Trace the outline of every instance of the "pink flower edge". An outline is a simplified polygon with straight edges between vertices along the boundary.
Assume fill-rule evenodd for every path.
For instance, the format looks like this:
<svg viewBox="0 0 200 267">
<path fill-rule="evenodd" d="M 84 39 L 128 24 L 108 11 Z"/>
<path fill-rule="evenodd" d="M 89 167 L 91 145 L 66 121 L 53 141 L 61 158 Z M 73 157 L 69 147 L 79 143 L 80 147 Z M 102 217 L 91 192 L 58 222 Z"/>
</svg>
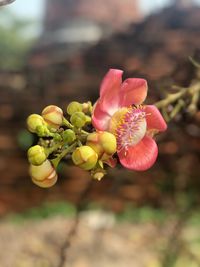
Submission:
<svg viewBox="0 0 200 267">
<path fill-rule="evenodd" d="M 158 148 L 156 142 L 151 138 L 147 136 L 146 136 L 135 146 L 131 147 L 130 146 L 126 152 L 127 154 L 123 151 L 118 152 L 119 159 L 121 164 L 126 168 L 131 170 L 140 171 L 144 171 L 150 168 L 155 162 L 157 158 L 158 154 Z"/>
<path fill-rule="evenodd" d="M 127 107 L 133 104 L 137 105 L 143 103 L 146 98 L 148 89 L 146 80 L 141 78 L 127 78 L 122 84 L 122 77 L 123 71 L 116 69 L 110 69 L 104 77 L 100 87 L 100 98 L 99 100 L 102 111 L 107 113 L 112 116 L 120 107 Z"/>
</svg>

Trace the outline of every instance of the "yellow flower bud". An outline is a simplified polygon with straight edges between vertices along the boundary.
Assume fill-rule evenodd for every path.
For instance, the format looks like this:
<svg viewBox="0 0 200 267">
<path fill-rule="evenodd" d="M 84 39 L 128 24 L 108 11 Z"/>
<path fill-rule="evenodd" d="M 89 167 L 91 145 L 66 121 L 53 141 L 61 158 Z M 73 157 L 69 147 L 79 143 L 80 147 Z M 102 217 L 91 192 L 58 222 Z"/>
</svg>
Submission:
<svg viewBox="0 0 200 267">
<path fill-rule="evenodd" d="M 27 121 L 27 126 L 29 131 L 33 133 L 37 132 L 36 131 L 36 128 L 39 126 L 43 126 L 45 125 L 45 121 L 44 121 L 43 117 L 37 114 L 30 114 L 32 115 L 28 116 Z"/>
<path fill-rule="evenodd" d="M 92 111 L 92 104 L 89 100 L 88 102 L 82 104 L 82 111 L 85 113 L 91 113 Z"/>
<path fill-rule="evenodd" d="M 30 148 L 29 149 L 27 153 L 29 162 L 33 165 L 40 165 L 45 161 L 47 157 L 46 156 L 45 151 L 43 147 L 39 145 L 36 145 Z"/>
<path fill-rule="evenodd" d="M 113 155 L 116 151 L 117 147 L 116 140 L 115 136 L 111 133 L 107 132 L 95 132 L 88 135 L 86 145 L 90 146 L 98 155 L 100 159 L 105 159 Z"/>
<path fill-rule="evenodd" d="M 72 129 L 69 129 L 65 130 L 62 134 L 63 139 L 67 144 L 71 144 L 76 138 L 76 136 L 74 132 L 75 131 L 70 130 Z"/>
<path fill-rule="evenodd" d="M 84 113 L 82 112 L 76 112 L 74 113 L 73 113 L 70 119 L 71 122 L 75 127 L 80 128 L 84 126 L 86 122 L 86 117 Z"/>
<path fill-rule="evenodd" d="M 31 164 L 30 167 L 29 171 L 33 182 L 34 183 L 39 186 L 43 188 L 47 188 L 52 186 L 56 183 L 57 179 L 57 174 L 55 168 L 54 168 L 49 160 L 45 160 L 40 166 L 36 166 Z"/>
<path fill-rule="evenodd" d="M 72 101 L 67 107 L 67 113 L 70 115 L 74 114 L 76 112 L 81 112 L 82 110 L 82 104 L 78 102 L 74 101 Z"/>
<path fill-rule="evenodd" d="M 75 165 L 76 165 L 85 170 L 90 170 L 94 168 L 96 164 L 98 159 L 98 155 L 96 153 L 91 147 L 87 146 L 82 146 L 77 148 L 76 148 L 72 155 L 72 159 Z"/>
<path fill-rule="evenodd" d="M 86 120 L 85 124 L 90 124 L 91 122 L 91 117 L 87 115 L 85 115 Z"/>
<path fill-rule="evenodd" d="M 95 179 L 99 181 L 105 176 L 106 172 L 104 169 L 97 168 L 97 169 L 91 171 L 91 176 Z"/>
<path fill-rule="evenodd" d="M 58 107 L 54 105 L 50 105 L 45 108 L 44 108 L 42 112 L 42 116 L 47 124 L 51 127 L 56 129 L 60 127 L 62 125 L 63 119 L 63 110 Z"/>
</svg>

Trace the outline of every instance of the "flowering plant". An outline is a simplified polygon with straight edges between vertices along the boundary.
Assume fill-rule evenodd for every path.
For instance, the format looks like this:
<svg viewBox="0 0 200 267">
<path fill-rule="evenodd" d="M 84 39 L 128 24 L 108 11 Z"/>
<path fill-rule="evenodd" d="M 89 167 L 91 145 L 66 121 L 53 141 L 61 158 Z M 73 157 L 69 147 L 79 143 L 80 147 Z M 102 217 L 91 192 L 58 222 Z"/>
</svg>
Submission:
<svg viewBox="0 0 200 267">
<path fill-rule="evenodd" d="M 122 84 L 122 71 L 113 69 L 111 69 L 104 78 L 100 88 L 100 97 L 96 103 L 92 116 L 92 121 L 93 125 L 97 130 L 106 131 L 113 133 L 117 141 L 117 151 L 120 162 L 126 168 L 134 170 L 145 170 L 151 167 L 154 163 L 157 157 L 158 151 L 156 143 L 153 138 L 154 134 L 160 131 L 166 131 L 167 126 L 159 110 L 154 105 L 142 105 L 147 95 L 147 83 L 145 79 L 133 78 L 126 79 Z"/>
<path fill-rule="evenodd" d="M 81 103 L 74 101 L 67 106 L 67 113 L 66 118 L 63 114 L 63 110 L 53 104 L 43 109 L 41 115 L 37 114 L 31 114 L 27 119 L 27 126 L 30 132 L 37 134 L 39 138 L 38 144 L 28 149 L 28 159 L 30 163 L 30 175 L 34 183 L 42 187 L 49 187 L 55 184 L 57 180 L 57 176 L 56 169 L 61 159 L 67 155 L 75 165 L 85 170 L 90 171 L 91 175 L 94 179 L 101 180 L 106 173 L 105 166 L 115 167 L 118 161 L 123 166 L 128 169 L 138 171 L 143 171 L 149 169 L 156 161 L 158 154 L 158 148 L 154 138 L 155 134 L 167 130 L 167 125 L 163 117 L 158 108 L 162 108 L 165 114 L 166 120 L 174 117 L 181 108 L 180 103 L 185 98 L 187 99 L 188 111 L 194 103 L 195 96 L 200 90 L 199 85 L 194 84 L 188 88 L 180 88 L 179 92 L 169 95 L 164 99 L 153 105 L 144 105 L 147 94 L 147 84 L 146 80 L 139 78 L 129 78 L 122 82 L 122 71 L 117 69 L 110 69 L 105 76 L 100 87 L 100 95 L 93 107 L 91 102 Z M 169 115 L 167 109 L 170 104 L 172 108 Z"/>
</svg>

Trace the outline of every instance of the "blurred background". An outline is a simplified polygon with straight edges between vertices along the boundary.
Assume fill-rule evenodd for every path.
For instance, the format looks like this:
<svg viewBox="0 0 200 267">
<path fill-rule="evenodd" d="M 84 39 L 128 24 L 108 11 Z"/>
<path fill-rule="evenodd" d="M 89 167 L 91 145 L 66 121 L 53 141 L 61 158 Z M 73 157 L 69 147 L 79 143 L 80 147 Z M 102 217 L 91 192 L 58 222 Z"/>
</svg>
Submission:
<svg viewBox="0 0 200 267">
<path fill-rule="evenodd" d="M 56 104 L 65 110 L 68 103 L 74 99 L 81 102 L 97 100 L 100 81 L 109 68 L 119 68 L 124 70 L 124 77 L 142 77 L 148 80 L 149 88 L 148 102 L 153 103 L 163 98 L 174 84 L 185 87 L 193 80 L 199 78 L 199 71 L 189 60 L 189 56 L 200 62 L 200 0 L 159 0 L 155 1 L 141 0 L 17 0 L 10 5 L 0 7 L 0 220 L 0 266 L 33 267 L 65 266 L 76 267 L 108 267 L 117 266 L 145 267 L 200 266 L 200 111 L 192 118 L 185 112 L 175 118 L 170 124 L 167 132 L 158 136 L 159 154 L 157 162 L 148 172 L 130 172 L 119 167 L 113 170 L 108 170 L 108 174 L 101 182 L 93 181 L 87 173 L 77 168 L 68 166 L 64 162 L 59 169 L 59 180 L 55 187 L 46 190 L 36 187 L 29 178 L 26 151 L 36 140 L 26 129 L 26 117 L 31 113 L 40 113 L 45 105 Z"/>
</svg>

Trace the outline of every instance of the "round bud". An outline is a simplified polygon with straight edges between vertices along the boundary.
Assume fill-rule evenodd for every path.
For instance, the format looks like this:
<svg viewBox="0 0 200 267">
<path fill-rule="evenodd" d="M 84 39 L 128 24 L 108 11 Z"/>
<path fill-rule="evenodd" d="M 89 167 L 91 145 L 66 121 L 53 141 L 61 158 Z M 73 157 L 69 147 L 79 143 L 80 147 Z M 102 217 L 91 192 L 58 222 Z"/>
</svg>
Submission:
<svg viewBox="0 0 200 267">
<path fill-rule="evenodd" d="M 91 117 L 87 115 L 85 115 L 86 119 L 86 123 L 84 124 L 91 124 Z"/>
<path fill-rule="evenodd" d="M 71 144 L 76 138 L 76 136 L 73 130 L 69 129 L 65 130 L 62 134 L 63 139 L 67 144 Z"/>
<path fill-rule="evenodd" d="M 57 174 L 55 168 L 54 168 L 49 160 L 45 160 L 40 166 L 36 166 L 31 164 L 29 169 L 30 175 L 32 179 L 33 183 L 43 188 L 47 188 L 52 186 L 56 183 L 57 179 Z"/>
<path fill-rule="evenodd" d="M 63 113 L 62 109 L 57 106 L 53 105 L 50 105 L 45 108 L 44 108 L 42 112 L 42 116 L 47 124 L 51 127 L 56 129 L 60 127 L 62 125 L 63 119 Z"/>
<path fill-rule="evenodd" d="M 71 123 L 75 126 L 75 127 L 80 128 L 84 126 L 86 122 L 86 117 L 84 113 L 82 112 L 75 112 L 75 114 L 74 112 L 70 118 Z"/>
<path fill-rule="evenodd" d="M 40 125 L 36 127 L 35 131 L 39 137 L 46 137 L 50 135 L 50 132 L 46 125 Z"/>
<path fill-rule="evenodd" d="M 53 140 L 56 142 L 60 142 L 62 139 L 61 135 L 58 133 L 54 133 L 53 136 Z"/>
<path fill-rule="evenodd" d="M 45 151 L 43 147 L 39 145 L 36 145 L 30 148 L 29 149 L 27 153 L 29 162 L 33 165 L 40 165 L 45 161 L 47 157 L 46 156 Z"/>
<path fill-rule="evenodd" d="M 88 102 L 82 104 L 82 111 L 85 113 L 91 113 L 92 111 L 92 104 L 89 100 Z"/>
<path fill-rule="evenodd" d="M 29 115 L 26 122 L 27 122 L 27 126 L 29 131 L 33 133 L 37 132 L 36 131 L 36 128 L 39 126 L 43 126 L 45 125 L 45 121 L 44 121 L 43 117 L 37 114 L 32 114 L 30 115 Z"/>
<path fill-rule="evenodd" d="M 115 137 L 112 133 L 108 132 L 94 132 L 88 135 L 86 145 L 90 146 L 98 155 L 101 158 L 105 159 L 109 157 L 115 153 L 117 148 L 116 138 Z"/>
<path fill-rule="evenodd" d="M 94 168 L 96 164 L 98 159 L 98 155 L 96 153 L 91 147 L 87 146 L 83 146 L 76 148 L 72 155 L 72 159 L 75 165 L 80 167 L 81 168 L 85 170 L 90 170 Z"/>
<path fill-rule="evenodd" d="M 91 176 L 95 179 L 99 181 L 105 176 L 106 172 L 104 169 L 97 168 L 97 169 L 91 171 Z"/>
<path fill-rule="evenodd" d="M 81 112 L 82 110 L 82 104 L 78 103 L 80 102 L 72 101 L 67 107 L 67 113 L 70 115 L 74 114 L 76 112 Z"/>
</svg>

